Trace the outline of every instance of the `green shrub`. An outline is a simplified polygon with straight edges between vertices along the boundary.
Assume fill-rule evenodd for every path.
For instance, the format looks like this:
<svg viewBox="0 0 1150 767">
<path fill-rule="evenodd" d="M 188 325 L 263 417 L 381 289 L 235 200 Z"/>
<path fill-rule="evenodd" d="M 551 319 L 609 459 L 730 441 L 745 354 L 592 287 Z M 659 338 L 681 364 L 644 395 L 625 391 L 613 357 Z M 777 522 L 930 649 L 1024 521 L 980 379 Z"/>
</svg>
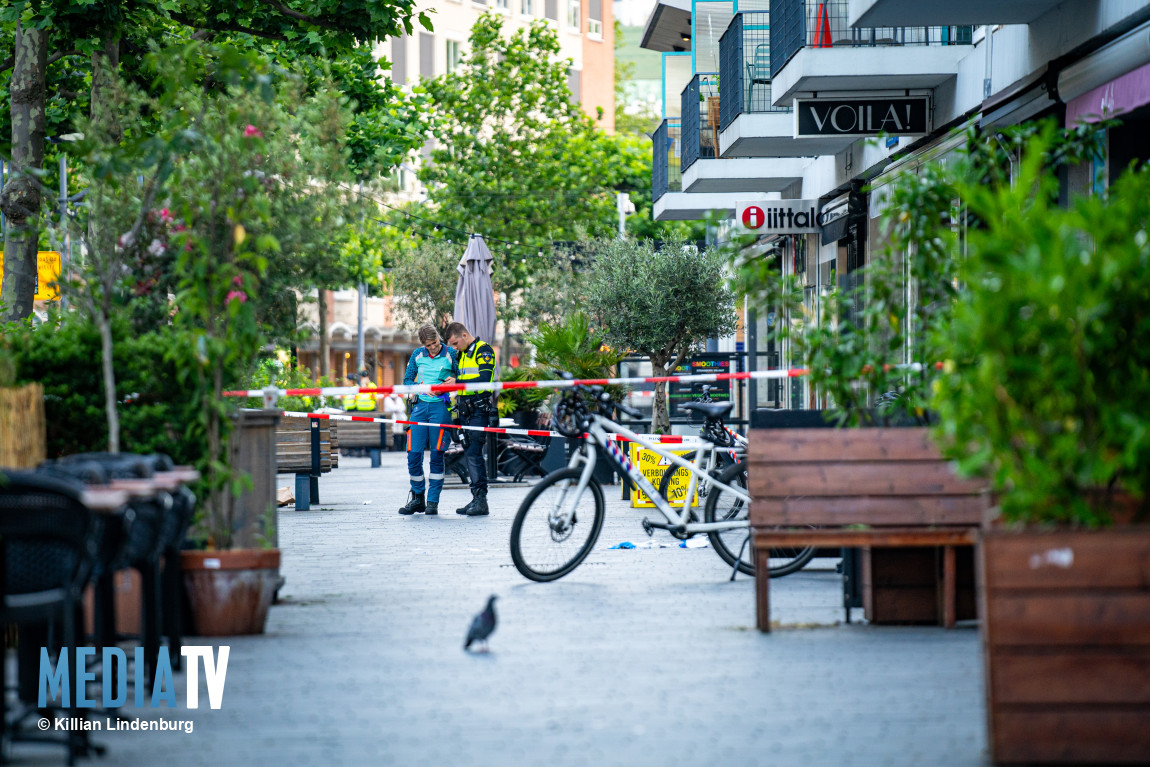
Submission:
<svg viewBox="0 0 1150 767">
<path fill-rule="evenodd" d="M 1081 197 L 1064 209 L 1056 204 L 1057 182 L 1047 166 L 1051 136 L 1047 133 L 1030 140 L 1013 184 L 961 183 L 961 197 L 981 225 L 968 232 L 966 254 L 959 271 L 965 285 L 954 306 L 952 321 L 935 336 L 947 365 L 934 387 L 933 405 L 941 418 L 936 433 L 965 471 L 992 475 L 1006 520 L 1033 523 L 1053 522 L 1097 526 L 1112 521 L 1105 503 L 1091 502 L 1090 492 L 1123 489 L 1142 498 L 1142 518 L 1150 519 L 1145 498 L 1150 481 L 1150 254 L 1150 170 L 1129 171 L 1102 197 Z"/>
<path fill-rule="evenodd" d="M 304 367 L 290 368 L 277 359 L 264 359 L 259 365 L 251 377 L 242 385 L 243 389 L 261 389 L 271 385 L 284 389 L 296 389 L 341 386 L 351 382 L 338 383 L 329 377 L 323 377 L 317 382 L 312 379 L 310 371 Z M 278 399 L 276 408 L 288 411 L 313 411 L 328 407 L 340 407 L 343 399 L 337 396 L 320 396 L 285 396 Z M 250 398 L 245 401 L 245 407 L 263 408 L 262 398 Z"/>
<path fill-rule="evenodd" d="M 104 390 L 100 361 L 100 340 L 95 325 L 75 314 L 53 315 L 41 326 L 8 325 L 0 341 L 14 365 L 16 384 L 38 382 L 44 385 L 48 456 L 52 458 L 76 453 L 107 450 L 108 433 L 104 407 Z M 140 336 L 131 333 L 126 319 L 115 323 L 114 368 L 121 400 L 119 408 L 123 451 L 141 453 L 164 452 L 181 464 L 198 464 L 203 458 L 204 445 L 188 427 L 199 417 L 186 392 L 181 391 L 171 356 L 179 342 L 166 327 Z"/>
</svg>

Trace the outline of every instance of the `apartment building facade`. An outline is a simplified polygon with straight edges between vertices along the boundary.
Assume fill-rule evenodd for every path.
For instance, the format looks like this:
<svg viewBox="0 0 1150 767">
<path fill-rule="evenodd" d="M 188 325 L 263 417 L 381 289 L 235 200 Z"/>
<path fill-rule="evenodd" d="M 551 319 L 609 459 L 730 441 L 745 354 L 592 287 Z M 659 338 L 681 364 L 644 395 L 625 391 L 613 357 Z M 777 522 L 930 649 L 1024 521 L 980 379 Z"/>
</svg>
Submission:
<svg viewBox="0 0 1150 767">
<path fill-rule="evenodd" d="M 387 40 L 377 48 L 377 54 L 385 56 L 392 64 L 392 80 L 401 86 L 453 71 L 464 58 L 471 29 L 481 14 L 491 12 L 505 15 L 508 29 L 517 29 L 541 19 L 553 25 L 558 33 L 562 58 L 570 59 L 569 85 L 574 98 L 602 129 L 614 132 L 614 22 L 611 3 L 604 0 L 433 0 L 417 3 L 418 9 L 429 13 L 434 28 L 431 32 L 418 28 L 413 34 Z"/>
<path fill-rule="evenodd" d="M 817 318 L 823 296 L 832 286 L 853 284 L 859 270 L 886 250 L 879 222 L 884 206 L 883 187 L 899 173 L 914 173 L 927 162 L 954 157 L 963 140 L 955 130 L 972 122 L 987 129 L 1050 116 L 1068 126 L 1103 113 L 1118 114 L 1123 125 L 1108 131 L 1108 158 L 1066 174 L 1060 181 L 1066 194 L 1101 189 L 1132 161 L 1150 159 L 1150 146 L 1143 140 L 1150 117 L 1150 3 L 1145 0 L 968 0 L 963 3 L 927 0 L 659 0 L 648 19 L 643 45 L 664 55 L 664 120 L 653 137 L 655 218 L 698 219 L 715 210 L 729 219 L 728 228 L 754 229 L 758 249 L 777 251 L 785 273 L 798 275 L 804 284 L 808 312 Z M 792 365 L 787 347 L 775 348 L 766 341 L 774 317 L 746 313 L 749 368 Z M 751 407 L 816 408 L 823 400 L 800 378 L 785 387 L 764 382 L 753 388 Z"/>
</svg>

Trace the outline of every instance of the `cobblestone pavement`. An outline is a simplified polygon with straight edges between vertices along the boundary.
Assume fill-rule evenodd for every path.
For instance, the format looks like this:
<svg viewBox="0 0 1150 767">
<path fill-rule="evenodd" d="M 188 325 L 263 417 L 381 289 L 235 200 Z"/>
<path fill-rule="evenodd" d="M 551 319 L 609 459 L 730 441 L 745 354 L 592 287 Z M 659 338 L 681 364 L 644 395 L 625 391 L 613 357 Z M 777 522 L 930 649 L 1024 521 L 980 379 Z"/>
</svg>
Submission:
<svg viewBox="0 0 1150 767">
<path fill-rule="evenodd" d="M 180 709 L 128 710 L 145 718 L 191 719 L 193 733 L 104 732 L 94 738 L 108 747 L 107 765 L 525 765 L 710 765 L 714 764 L 877 765 L 982 765 L 987 760 L 978 631 L 843 625 L 839 580 L 829 559 L 771 584 L 774 616 L 791 627 L 764 636 L 755 631 L 752 580 L 728 582 L 729 570 L 711 549 L 607 550 L 617 542 L 646 540 L 639 523 L 644 513 L 619 500 L 619 486 L 608 488 L 608 515 L 599 543 L 583 566 L 557 583 L 537 584 L 524 580 L 511 565 L 507 533 L 526 486 L 492 489 L 492 516 L 472 519 L 452 513 L 470 495 L 449 481 L 438 518 L 398 516 L 407 489 L 402 454 L 384 454 L 382 469 L 369 469 L 367 459 L 348 458 L 320 483 L 321 503 L 308 512 L 280 510 L 279 531 L 286 580 L 263 637 L 233 638 L 222 710 L 209 711 L 202 677 L 199 710 L 184 709 L 184 674 L 175 677 Z M 498 594 L 499 625 L 487 655 L 468 655 L 460 649 L 468 624 L 490 593 Z M 13 754 L 23 763 L 59 763 L 59 753 L 20 744 Z"/>
</svg>

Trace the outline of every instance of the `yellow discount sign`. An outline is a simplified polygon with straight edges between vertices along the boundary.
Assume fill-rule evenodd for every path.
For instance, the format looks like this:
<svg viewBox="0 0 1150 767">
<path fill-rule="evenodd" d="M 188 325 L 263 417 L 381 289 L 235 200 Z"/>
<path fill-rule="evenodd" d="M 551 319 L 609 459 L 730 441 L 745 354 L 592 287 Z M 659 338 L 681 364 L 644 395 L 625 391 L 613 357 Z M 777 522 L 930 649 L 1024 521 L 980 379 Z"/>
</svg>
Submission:
<svg viewBox="0 0 1150 767">
<path fill-rule="evenodd" d="M 59 296 L 55 283 L 59 280 L 61 269 L 61 257 L 59 253 L 54 251 L 38 251 L 38 272 L 37 291 L 33 300 L 56 300 Z M 4 262 L 2 252 L 0 252 L 0 279 L 2 279 Z"/>
<path fill-rule="evenodd" d="M 633 464 L 639 468 L 645 478 L 658 490 L 665 472 L 673 468 L 671 461 L 665 457 L 651 450 L 642 447 L 635 443 L 630 443 L 630 457 Z M 672 506 L 682 506 L 687 493 L 690 476 L 686 471 L 679 471 L 674 476 L 668 492 L 668 500 Z M 635 508 L 656 506 L 650 497 L 638 487 L 631 496 L 631 507 Z M 670 451 L 679 456 L 684 456 L 694 451 L 688 450 Z M 697 490 L 692 499 L 692 506 L 698 506 Z"/>
</svg>

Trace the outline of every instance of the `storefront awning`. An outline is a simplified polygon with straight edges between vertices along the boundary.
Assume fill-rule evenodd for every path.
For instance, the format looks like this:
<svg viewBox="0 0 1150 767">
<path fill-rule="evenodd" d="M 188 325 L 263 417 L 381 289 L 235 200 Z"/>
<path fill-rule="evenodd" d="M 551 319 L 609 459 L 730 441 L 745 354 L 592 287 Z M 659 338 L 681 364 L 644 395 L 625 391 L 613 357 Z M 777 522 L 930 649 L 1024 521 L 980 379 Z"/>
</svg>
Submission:
<svg viewBox="0 0 1150 767">
<path fill-rule="evenodd" d="M 1104 116 L 1108 117 L 1130 111 L 1150 103 L 1150 64 L 1146 64 L 1067 102 L 1065 126 L 1072 127 L 1081 122 L 1097 122 Z"/>
</svg>

